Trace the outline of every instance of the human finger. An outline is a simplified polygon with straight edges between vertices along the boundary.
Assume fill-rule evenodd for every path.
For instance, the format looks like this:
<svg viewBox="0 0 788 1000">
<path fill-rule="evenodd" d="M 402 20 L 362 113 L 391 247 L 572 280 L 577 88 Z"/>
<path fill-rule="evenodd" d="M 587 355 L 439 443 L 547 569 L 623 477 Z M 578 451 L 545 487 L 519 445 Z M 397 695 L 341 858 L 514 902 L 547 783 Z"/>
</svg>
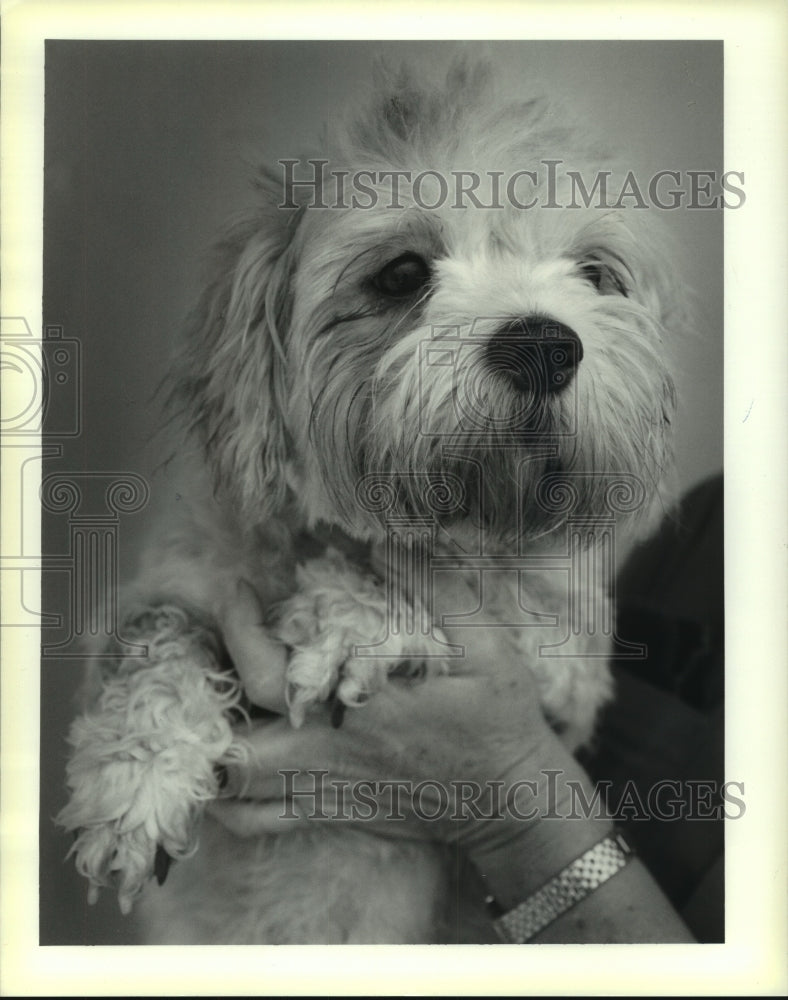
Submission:
<svg viewBox="0 0 788 1000">
<path fill-rule="evenodd" d="M 237 584 L 234 599 L 228 602 L 223 609 L 221 626 L 224 642 L 249 699 L 258 706 L 282 714 L 287 711 L 285 696 L 285 677 L 288 655 L 286 647 L 271 636 L 263 624 L 264 613 L 256 593 L 248 582 L 242 579 Z"/>
<path fill-rule="evenodd" d="M 246 751 L 236 761 L 226 764 L 223 783 L 224 795 L 263 799 L 279 793 L 283 771 L 309 774 L 322 769 L 342 778 L 393 777 L 398 763 L 413 758 L 426 766 L 437 744 L 441 747 L 440 756 L 453 753 L 457 742 L 472 742 L 478 717 L 485 712 L 485 692 L 489 687 L 487 681 L 467 676 L 430 677 L 417 687 L 389 684 L 362 705 L 347 708 L 341 729 L 333 728 L 329 711 L 318 705 L 307 717 L 305 724 L 296 730 L 283 718 L 238 728 L 238 741 Z"/>
<path fill-rule="evenodd" d="M 302 827 L 307 821 L 307 815 L 288 806 L 282 801 L 262 801 L 217 799 L 209 803 L 205 811 L 238 837 L 253 837 L 268 833 L 280 834 L 296 827 Z"/>
<path fill-rule="evenodd" d="M 301 774 L 323 767 L 337 746 L 337 740 L 341 738 L 321 714 L 317 717 L 310 717 L 305 725 L 296 731 L 285 717 L 237 729 L 237 739 L 241 752 L 236 759 L 222 766 L 221 784 L 223 798 L 245 798 L 266 799 L 281 795 L 283 780 L 280 771 L 285 770 Z"/>
<path fill-rule="evenodd" d="M 301 789 L 290 795 L 285 794 L 276 799 L 261 801 L 247 799 L 237 800 L 216 800 L 208 804 L 206 812 L 238 837 L 255 837 L 265 834 L 282 835 L 320 822 L 334 826 L 339 822 L 365 823 L 378 834 L 396 839 L 424 839 L 433 832 L 408 809 L 402 799 L 396 799 L 396 813 L 385 793 L 378 793 L 373 782 L 364 783 L 363 797 L 357 797 L 354 788 L 343 783 L 339 787 L 326 778 L 314 793 Z"/>
</svg>

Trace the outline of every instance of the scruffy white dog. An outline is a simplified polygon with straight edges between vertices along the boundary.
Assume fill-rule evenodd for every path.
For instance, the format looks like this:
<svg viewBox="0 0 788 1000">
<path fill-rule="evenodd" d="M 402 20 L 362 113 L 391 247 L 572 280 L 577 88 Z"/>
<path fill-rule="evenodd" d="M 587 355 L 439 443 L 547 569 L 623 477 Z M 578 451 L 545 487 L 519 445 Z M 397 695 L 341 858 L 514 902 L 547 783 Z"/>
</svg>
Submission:
<svg viewBox="0 0 788 1000">
<path fill-rule="evenodd" d="M 87 712 L 73 724 L 68 780 L 72 795 L 58 822 L 77 833 L 73 851 L 94 899 L 100 886 L 114 886 L 125 913 L 139 896 L 147 940 L 166 943 L 423 942 L 441 940 L 449 870 L 438 847 L 382 839 L 351 823 L 239 840 L 202 811 L 221 792 L 217 768 L 244 755 L 242 712 L 250 706 L 222 646 L 222 610 L 245 578 L 260 596 L 272 634 L 290 647 L 287 698 L 294 726 L 329 701 L 359 712 L 395 667 L 451 670 L 452 653 L 439 628 L 392 628 L 392 596 L 364 558 L 364 546 L 400 537 L 399 551 L 418 568 L 430 559 L 464 572 L 480 594 L 478 622 L 517 624 L 522 663 L 536 674 L 545 714 L 573 749 L 591 738 L 597 710 L 609 697 L 611 526 L 647 524 L 653 506 L 662 507 L 673 397 L 664 341 L 675 329 L 677 295 L 654 232 L 653 212 L 577 205 L 577 176 L 590 188 L 607 161 L 594 143 L 541 100 L 500 101 L 485 68 L 457 64 L 440 87 L 423 87 L 407 73 L 382 73 L 366 109 L 341 131 L 331 129 L 320 167 L 289 161 L 259 178 L 260 208 L 220 245 L 212 280 L 176 354 L 173 396 L 192 433 L 189 472 L 171 472 L 173 502 L 158 526 L 134 585 L 123 595 L 124 639 L 148 646 L 147 656 L 103 658 L 91 669 Z M 428 587 L 405 607 L 418 621 L 427 609 Z M 164 886 L 162 882 L 169 857 L 178 860 Z"/>
</svg>

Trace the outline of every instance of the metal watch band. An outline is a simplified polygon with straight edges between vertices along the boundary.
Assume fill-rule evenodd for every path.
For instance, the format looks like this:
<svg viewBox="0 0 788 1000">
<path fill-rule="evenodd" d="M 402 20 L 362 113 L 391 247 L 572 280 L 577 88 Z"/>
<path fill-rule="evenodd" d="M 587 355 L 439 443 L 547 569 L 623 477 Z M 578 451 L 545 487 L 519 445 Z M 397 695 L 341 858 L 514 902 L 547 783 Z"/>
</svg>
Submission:
<svg viewBox="0 0 788 1000">
<path fill-rule="evenodd" d="M 608 880 L 627 864 L 633 853 L 629 846 L 620 834 L 614 833 L 607 836 L 576 859 L 521 904 L 494 920 L 494 926 L 503 943 L 525 943 Z M 495 909 L 494 900 L 488 900 L 488 905 Z"/>
</svg>

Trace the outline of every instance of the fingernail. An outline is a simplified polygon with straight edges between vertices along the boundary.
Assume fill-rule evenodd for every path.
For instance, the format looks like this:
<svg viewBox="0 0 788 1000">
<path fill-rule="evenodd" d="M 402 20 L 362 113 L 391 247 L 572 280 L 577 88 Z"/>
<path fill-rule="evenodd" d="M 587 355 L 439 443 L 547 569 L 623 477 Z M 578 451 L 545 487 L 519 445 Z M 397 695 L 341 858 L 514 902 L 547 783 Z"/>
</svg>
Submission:
<svg viewBox="0 0 788 1000">
<path fill-rule="evenodd" d="M 156 853 L 154 863 L 154 872 L 156 880 L 159 886 L 163 885 L 166 879 L 172 862 L 172 858 L 161 845 L 157 845 Z"/>
</svg>

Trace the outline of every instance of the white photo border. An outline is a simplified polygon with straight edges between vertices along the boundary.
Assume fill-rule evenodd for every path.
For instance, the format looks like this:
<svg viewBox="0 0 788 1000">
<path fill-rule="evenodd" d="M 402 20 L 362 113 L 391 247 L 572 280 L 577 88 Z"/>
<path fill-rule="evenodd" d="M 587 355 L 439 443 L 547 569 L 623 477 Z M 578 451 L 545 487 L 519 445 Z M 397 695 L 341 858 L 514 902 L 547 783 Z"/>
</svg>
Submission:
<svg viewBox="0 0 788 1000">
<path fill-rule="evenodd" d="M 725 215 L 725 368 L 727 762 L 732 775 L 745 781 L 747 815 L 726 828 L 726 945 L 494 947 L 192 948 L 38 947 L 39 638 L 36 630 L 16 629 L 2 636 L 2 888 L 0 986 L 4 995 L 122 995 L 475 994 L 479 995 L 776 994 L 788 988 L 785 947 L 788 937 L 786 852 L 786 703 L 786 400 L 786 241 L 784 185 L 788 176 L 788 8 L 778 0 L 753 0 L 749 3 L 524 3 L 400 2 L 396 3 L 30 2 L 3 4 L 2 71 L 2 315 L 25 315 L 33 331 L 41 328 L 41 304 L 44 39 L 52 38 L 298 38 L 307 26 L 311 38 L 407 38 L 640 39 L 722 39 L 725 47 L 725 167 L 746 173 L 747 206 Z M 13 495 L 3 495 L 4 535 L 8 524 Z"/>
</svg>

